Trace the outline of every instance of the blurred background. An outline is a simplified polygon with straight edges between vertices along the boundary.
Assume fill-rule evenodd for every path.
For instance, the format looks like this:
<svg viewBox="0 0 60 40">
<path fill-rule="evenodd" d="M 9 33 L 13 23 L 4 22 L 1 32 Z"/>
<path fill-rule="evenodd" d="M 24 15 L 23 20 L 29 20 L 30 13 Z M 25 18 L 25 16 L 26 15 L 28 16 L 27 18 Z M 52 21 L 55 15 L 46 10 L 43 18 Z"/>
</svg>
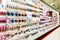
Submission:
<svg viewBox="0 0 60 40">
<path fill-rule="evenodd" d="M 50 5 L 58 11 L 59 11 L 59 15 L 60 13 L 60 0 L 41 0 L 43 1 Z M 60 19 L 60 14 L 59 17 Z M 60 24 L 60 21 L 59 22 Z"/>
<path fill-rule="evenodd" d="M 60 12 L 60 0 L 42 0 L 45 2 L 55 8 Z"/>
<path fill-rule="evenodd" d="M 42 40 L 60 40 L 59 34 L 60 36 L 60 27 L 57 29 L 45 38 Z M 50 5 L 54 8 L 58 10 L 56 11 L 59 11 L 60 13 L 60 0 L 41 0 L 43 1 Z M 59 17 L 60 19 L 60 16 Z"/>
</svg>

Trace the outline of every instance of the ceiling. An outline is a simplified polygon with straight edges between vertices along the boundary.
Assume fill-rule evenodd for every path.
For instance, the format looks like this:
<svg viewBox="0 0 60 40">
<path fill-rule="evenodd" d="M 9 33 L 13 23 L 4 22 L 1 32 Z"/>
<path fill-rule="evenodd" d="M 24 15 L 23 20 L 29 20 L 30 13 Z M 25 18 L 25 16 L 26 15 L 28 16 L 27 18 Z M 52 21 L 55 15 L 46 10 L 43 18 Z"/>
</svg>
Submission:
<svg viewBox="0 0 60 40">
<path fill-rule="evenodd" d="M 54 7 L 60 12 L 60 0 L 42 0 L 45 2 L 50 5 Z"/>
</svg>

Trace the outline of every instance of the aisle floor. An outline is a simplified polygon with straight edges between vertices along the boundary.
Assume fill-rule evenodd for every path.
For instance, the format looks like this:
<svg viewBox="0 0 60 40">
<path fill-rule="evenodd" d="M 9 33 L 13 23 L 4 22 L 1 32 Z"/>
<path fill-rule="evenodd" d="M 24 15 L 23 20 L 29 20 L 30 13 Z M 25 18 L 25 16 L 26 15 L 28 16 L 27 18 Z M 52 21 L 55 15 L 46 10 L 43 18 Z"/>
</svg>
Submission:
<svg viewBox="0 0 60 40">
<path fill-rule="evenodd" d="M 60 40 L 60 27 L 55 30 L 50 34 L 43 39 L 44 40 Z"/>
</svg>

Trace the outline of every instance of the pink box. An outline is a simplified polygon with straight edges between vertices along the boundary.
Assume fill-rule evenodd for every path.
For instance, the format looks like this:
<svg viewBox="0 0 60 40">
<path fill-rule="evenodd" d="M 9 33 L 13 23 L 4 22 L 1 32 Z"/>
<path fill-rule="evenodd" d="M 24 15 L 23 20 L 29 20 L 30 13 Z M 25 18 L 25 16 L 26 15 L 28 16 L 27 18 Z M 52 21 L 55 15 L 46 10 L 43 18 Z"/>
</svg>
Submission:
<svg viewBox="0 0 60 40">
<path fill-rule="evenodd" d="M 0 26 L 0 32 L 5 31 L 4 27 L 5 28 L 7 27 L 3 25 L 4 26 Z"/>
<path fill-rule="evenodd" d="M 7 18 L 1 17 L 0 18 L 0 23 L 6 23 Z"/>
<path fill-rule="evenodd" d="M 4 34 L 3 36 L 2 34 L 2 38 L 1 36 L 2 40 L 6 40 L 6 34 Z"/>
</svg>

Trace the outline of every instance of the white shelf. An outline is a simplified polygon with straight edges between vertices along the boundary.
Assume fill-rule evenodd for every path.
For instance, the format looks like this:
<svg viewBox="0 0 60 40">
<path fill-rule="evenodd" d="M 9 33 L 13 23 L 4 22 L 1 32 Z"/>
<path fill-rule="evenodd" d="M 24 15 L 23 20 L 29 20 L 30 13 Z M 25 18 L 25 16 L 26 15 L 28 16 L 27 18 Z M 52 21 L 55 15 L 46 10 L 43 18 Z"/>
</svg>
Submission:
<svg viewBox="0 0 60 40">
<path fill-rule="evenodd" d="M 37 8 L 38 7 L 34 4 L 36 3 L 30 2 L 25 2 L 27 1 L 23 2 L 19 1 L 18 3 L 22 3 L 23 4 L 32 6 Z"/>
<path fill-rule="evenodd" d="M 6 12 L 6 9 L 0 9 L 0 12 Z"/>
<path fill-rule="evenodd" d="M 0 27 L 2 25 L 6 25 L 6 23 L 0 23 Z"/>
<path fill-rule="evenodd" d="M 9 5 L 17 7 L 18 5 L 18 8 L 24 9 L 27 10 L 27 9 L 34 10 L 38 12 L 40 12 L 42 10 L 32 7 L 22 4 L 14 2 L 9 2 L 11 3 L 7 5 Z"/>
<path fill-rule="evenodd" d="M 38 38 L 51 30 L 57 27 L 59 25 L 57 24 L 56 26 L 52 27 L 51 28 L 46 30 L 42 32 L 39 31 L 38 34 L 35 35 L 28 38 L 27 40 L 34 40 Z"/>
<path fill-rule="evenodd" d="M 14 37 L 22 38 L 23 39 L 25 37 L 26 38 L 26 36 L 28 36 L 29 35 L 29 37 L 27 39 L 24 39 L 24 40 L 35 40 L 37 38 L 43 35 L 53 29 L 59 25 L 59 18 L 58 18 L 58 22 L 56 24 L 54 24 L 54 21 L 53 22 L 48 22 L 49 21 L 49 17 L 48 17 L 48 20 L 46 16 L 46 20 L 45 21 L 40 21 L 40 14 L 43 14 L 43 15 L 41 15 L 42 16 L 44 15 L 44 18 L 46 15 L 45 15 L 45 11 L 47 10 L 48 12 L 49 10 L 51 10 L 51 11 L 55 12 L 52 8 L 49 7 L 47 7 L 47 5 L 45 6 L 45 4 L 44 3 L 41 3 L 41 5 L 38 5 L 41 6 L 41 5 L 43 6 L 42 8 L 43 8 L 43 10 L 39 9 L 39 7 L 35 3 L 32 2 L 30 2 L 27 0 L 27 1 L 22 1 L 22 2 L 19 0 L 20 2 L 11 2 L 11 0 L 7 0 L 7 3 L 6 6 L 8 5 L 8 6 L 12 6 L 10 8 L 6 7 L 6 9 L 0 9 L 0 11 L 3 11 L 3 12 L 13 12 L 13 13 L 16 13 L 17 12 L 19 14 L 19 13 L 26 13 L 27 15 L 26 17 L 23 17 L 23 16 L 16 16 L 14 15 L 14 16 L 8 16 L 6 15 L 6 16 L 0 16 L 0 17 L 4 17 L 7 18 L 8 20 L 7 20 L 7 23 L 0 23 L 0 25 L 6 25 L 7 24 L 7 27 L 16 27 L 16 26 L 20 26 L 20 30 L 18 31 L 18 30 L 14 30 L 12 31 L 12 30 L 9 30 L 5 32 L 5 34 L 12 34 L 13 35 L 14 33 L 18 33 L 19 31 L 23 30 L 23 31 L 26 31 L 27 29 L 31 29 L 30 32 L 27 31 L 26 33 L 17 34 L 17 35 L 15 35 L 13 38 L 11 38 L 11 40 L 13 39 L 15 40 Z M 10 19 L 14 19 L 14 20 L 22 20 L 23 19 L 23 20 L 26 20 L 26 22 L 14 22 L 14 23 L 10 23 L 10 21 L 9 21 Z M 39 25 L 39 22 L 45 22 L 45 24 L 42 25 Z M 30 21 L 27 21 L 27 18 L 26 17 L 28 17 L 31 19 Z M 38 16 L 37 17 L 32 17 L 33 14 Z M 36 34 L 35 35 L 31 35 L 37 32 L 39 32 Z M 58 12 L 56 12 L 57 13 L 57 17 L 59 17 Z M 34 28 L 37 28 L 35 31 Z M 16 7 L 16 9 L 12 9 Z M 51 24 L 48 26 L 48 24 Z M 4 32 L 1 32 L 1 33 L 4 33 Z M 47 9 L 49 9 L 48 11 Z M 42 13 L 42 12 L 44 12 Z M 39 21 L 37 22 L 37 21 Z M 12 32 L 14 32 L 12 33 Z M 38 0 L 37 0 L 38 1 Z M 10 2 L 9 1 L 10 1 Z M 39 1 L 40 2 L 40 1 Z M 47 9 L 46 9 L 47 8 Z M 50 9 L 49 9 L 50 8 Z M 38 17 L 39 16 L 39 17 Z M 35 21 L 34 21 L 35 20 Z M 47 25 L 47 26 L 46 25 Z"/>
</svg>

